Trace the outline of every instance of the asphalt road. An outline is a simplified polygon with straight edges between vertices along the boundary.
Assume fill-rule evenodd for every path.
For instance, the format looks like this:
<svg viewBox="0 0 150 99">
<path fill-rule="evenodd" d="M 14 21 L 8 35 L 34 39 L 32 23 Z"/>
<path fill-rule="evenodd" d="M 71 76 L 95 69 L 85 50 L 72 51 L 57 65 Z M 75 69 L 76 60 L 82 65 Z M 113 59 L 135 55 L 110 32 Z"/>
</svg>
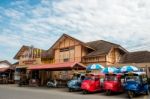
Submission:
<svg viewBox="0 0 150 99">
<path fill-rule="evenodd" d="M 41 88 L 33 87 L 18 87 L 15 85 L 0 85 L 0 99 L 127 99 L 127 98 L 126 94 L 119 94 L 108 96 L 105 95 L 104 92 L 91 94 L 85 95 L 84 95 L 80 92 L 71 92 L 71 93 L 65 88 L 43 88 L 39 87 Z M 135 99 L 150 99 L 150 94 L 149 96 L 143 95 L 141 95 L 134 98 Z"/>
</svg>

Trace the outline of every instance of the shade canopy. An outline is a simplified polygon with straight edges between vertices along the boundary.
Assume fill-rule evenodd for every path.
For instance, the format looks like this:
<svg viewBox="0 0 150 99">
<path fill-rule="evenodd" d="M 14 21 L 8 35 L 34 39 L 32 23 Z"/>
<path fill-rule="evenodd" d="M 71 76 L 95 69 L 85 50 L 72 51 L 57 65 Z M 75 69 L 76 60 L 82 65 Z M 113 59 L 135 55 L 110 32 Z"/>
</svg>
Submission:
<svg viewBox="0 0 150 99">
<path fill-rule="evenodd" d="M 12 70 L 14 69 L 8 68 L 0 68 L 0 73 L 5 72 Z"/>
<path fill-rule="evenodd" d="M 118 73 L 118 69 L 114 67 L 107 67 L 103 69 L 102 72 L 103 73 L 107 74 L 112 73 Z"/>
<path fill-rule="evenodd" d="M 119 71 L 123 73 L 126 72 L 138 71 L 139 69 L 138 68 L 134 66 L 128 65 L 129 66 L 125 66 L 121 67 Z"/>
<path fill-rule="evenodd" d="M 99 64 L 90 64 L 92 65 L 88 65 L 86 69 L 86 70 L 90 70 L 88 71 L 93 70 L 101 70 L 105 68 L 101 65 Z"/>
<path fill-rule="evenodd" d="M 83 70 L 87 68 L 82 64 L 77 62 L 64 62 L 66 63 L 62 63 L 50 64 L 46 64 L 36 65 L 32 65 L 27 68 L 30 70 L 51 70 L 55 71 L 60 70 L 69 70 L 73 69 L 78 70 Z"/>
</svg>

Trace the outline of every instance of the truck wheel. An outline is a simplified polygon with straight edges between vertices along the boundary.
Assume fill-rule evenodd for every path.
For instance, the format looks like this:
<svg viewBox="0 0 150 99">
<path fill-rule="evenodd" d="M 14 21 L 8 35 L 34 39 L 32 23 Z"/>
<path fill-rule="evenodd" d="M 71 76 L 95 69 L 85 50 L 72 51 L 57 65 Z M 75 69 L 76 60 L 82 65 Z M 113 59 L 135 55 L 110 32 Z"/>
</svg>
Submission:
<svg viewBox="0 0 150 99">
<path fill-rule="evenodd" d="M 85 90 L 82 91 L 83 94 L 87 94 L 87 91 Z"/>
<path fill-rule="evenodd" d="M 108 96 L 111 94 L 111 90 L 107 90 L 106 92 L 106 96 L 107 94 Z"/>
<path fill-rule="evenodd" d="M 127 92 L 128 94 L 129 99 L 132 99 L 134 95 L 134 92 L 133 91 L 129 91 Z"/>
<path fill-rule="evenodd" d="M 73 91 L 70 87 L 69 90 L 69 92 L 72 92 Z"/>
<path fill-rule="evenodd" d="M 146 92 L 146 95 L 149 95 L 150 93 L 148 89 Z"/>
<path fill-rule="evenodd" d="M 23 85 L 20 83 L 18 83 L 18 86 L 21 87 Z"/>
</svg>

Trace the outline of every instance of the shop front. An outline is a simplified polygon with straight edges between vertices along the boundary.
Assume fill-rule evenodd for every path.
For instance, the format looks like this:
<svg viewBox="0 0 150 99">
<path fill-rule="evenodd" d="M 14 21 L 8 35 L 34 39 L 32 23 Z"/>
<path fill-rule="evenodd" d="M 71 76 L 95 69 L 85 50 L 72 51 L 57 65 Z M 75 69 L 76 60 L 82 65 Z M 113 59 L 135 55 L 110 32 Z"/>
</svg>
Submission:
<svg viewBox="0 0 150 99">
<path fill-rule="evenodd" d="M 15 82 L 17 83 L 24 78 L 28 79 L 26 78 L 28 78 L 27 67 L 28 66 L 19 66 L 21 67 L 16 67 L 14 77 Z"/>
<path fill-rule="evenodd" d="M 0 68 L 0 83 L 3 84 L 14 83 L 13 77 L 14 71 L 13 69 L 9 68 Z"/>
<path fill-rule="evenodd" d="M 37 65 L 33 65 L 28 67 L 28 71 L 29 70 L 31 74 L 30 77 L 31 77 L 30 80 L 30 85 L 36 86 L 39 85 L 37 86 L 41 85 L 39 86 L 45 86 L 49 80 L 53 80 L 56 79 L 59 84 L 59 86 L 65 86 L 67 81 L 71 79 L 73 75 L 73 73 L 77 71 L 77 72 L 81 72 L 82 71 L 83 73 L 83 69 L 84 71 L 86 67 L 83 64 L 74 62 L 68 62 L 64 63 L 50 64 Z"/>
<path fill-rule="evenodd" d="M 14 78 L 14 68 L 13 67 L 8 61 L 4 60 L 5 61 L 0 61 L 0 84 L 3 84 L 14 83 L 13 76 Z"/>
</svg>

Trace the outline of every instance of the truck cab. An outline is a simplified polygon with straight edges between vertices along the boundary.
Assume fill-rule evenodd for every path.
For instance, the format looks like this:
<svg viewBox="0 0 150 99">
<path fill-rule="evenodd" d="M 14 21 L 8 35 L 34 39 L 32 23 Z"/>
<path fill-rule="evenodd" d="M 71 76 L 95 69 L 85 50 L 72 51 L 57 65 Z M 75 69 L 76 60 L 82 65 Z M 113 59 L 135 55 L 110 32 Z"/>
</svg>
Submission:
<svg viewBox="0 0 150 99">
<path fill-rule="evenodd" d="M 87 76 L 83 82 L 82 81 L 81 88 L 83 92 L 83 94 L 91 93 L 103 90 L 103 84 L 104 74 L 87 74 Z"/>
<path fill-rule="evenodd" d="M 106 93 L 106 95 L 109 95 L 113 92 L 123 92 L 124 90 L 123 91 L 123 86 L 122 82 L 123 74 L 121 73 L 114 74 L 116 73 L 112 74 L 105 74 L 104 85 L 104 89 Z"/>
<path fill-rule="evenodd" d="M 125 79 L 124 88 L 128 94 L 128 97 L 131 98 L 135 96 L 137 94 L 145 93 L 145 94 L 149 95 L 149 89 L 148 80 L 145 72 L 130 72 L 125 74 Z"/>
<path fill-rule="evenodd" d="M 67 84 L 69 91 L 70 92 L 78 90 L 81 90 L 81 84 L 85 77 L 85 74 L 79 73 L 78 74 L 74 74 L 74 75 L 70 81 L 69 80 Z"/>
</svg>

